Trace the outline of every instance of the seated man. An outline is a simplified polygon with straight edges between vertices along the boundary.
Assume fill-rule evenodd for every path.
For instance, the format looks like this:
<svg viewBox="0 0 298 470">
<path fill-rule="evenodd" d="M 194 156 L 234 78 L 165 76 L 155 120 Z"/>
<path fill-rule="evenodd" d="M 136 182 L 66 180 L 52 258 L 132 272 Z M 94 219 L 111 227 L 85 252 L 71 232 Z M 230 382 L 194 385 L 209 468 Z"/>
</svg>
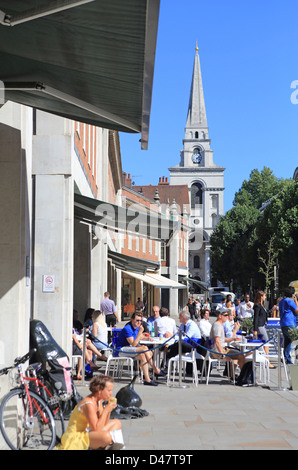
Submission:
<svg viewBox="0 0 298 470">
<path fill-rule="evenodd" d="M 154 324 L 155 336 L 164 335 L 165 338 L 170 338 L 176 334 L 177 332 L 176 323 L 174 319 L 170 318 L 168 310 L 164 307 L 162 307 L 159 312 L 159 317 L 155 320 Z"/>
<path fill-rule="evenodd" d="M 245 355 L 236 352 L 240 352 L 235 349 L 225 347 L 226 342 L 230 342 L 232 340 L 225 337 L 225 334 L 223 324 L 226 322 L 229 315 L 229 310 L 223 307 L 215 311 L 217 315 L 217 320 L 213 324 L 210 333 L 210 339 L 212 344 L 211 349 L 216 352 L 210 354 L 212 358 L 220 359 L 224 359 L 228 361 L 232 361 L 234 365 L 234 369 L 237 361 L 241 370 L 245 362 Z M 228 355 L 230 352 L 231 356 Z M 235 375 L 233 374 L 231 378 Z"/>
<path fill-rule="evenodd" d="M 159 313 L 160 309 L 158 306 L 153 306 L 152 310 L 152 314 L 151 316 L 147 318 L 147 325 L 150 333 L 152 330 L 153 327 L 154 329 L 154 324 L 155 320 L 159 317 Z"/>
<path fill-rule="evenodd" d="M 198 343 L 201 338 L 201 333 L 196 322 L 189 317 L 191 317 L 190 313 L 185 310 L 179 313 L 179 319 L 181 323 L 180 328 L 185 334 L 185 339 L 182 340 L 182 353 L 191 352 L 196 343 Z M 179 351 L 179 343 L 175 342 L 174 344 L 169 346 L 169 349 L 166 356 L 167 362 L 171 358 L 176 356 Z M 202 353 L 198 350 L 199 346 L 197 348 L 198 352 Z M 191 341 L 193 338 L 194 342 Z"/>
<path fill-rule="evenodd" d="M 227 319 L 223 324 L 225 334 L 226 342 L 232 342 L 236 337 L 236 335 L 240 328 L 240 323 L 238 322 L 234 322 L 234 314 L 232 310 L 227 306 L 226 308 L 228 311 L 228 315 Z"/>
<path fill-rule="evenodd" d="M 164 375 L 164 373 L 154 365 L 152 358 L 153 354 L 146 345 L 139 345 L 140 340 L 147 339 L 143 334 L 144 329 L 142 325 L 142 314 L 135 312 L 132 316 L 130 321 L 121 331 L 117 339 L 117 349 L 120 349 L 119 356 L 129 356 L 133 358 L 137 358 L 140 362 L 140 366 L 144 375 L 144 385 L 158 386 L 158 384 L 150 379 L 149 374 L 149 369 L 148 364 L 151 366 L 156 375 Z"/>
</svg>

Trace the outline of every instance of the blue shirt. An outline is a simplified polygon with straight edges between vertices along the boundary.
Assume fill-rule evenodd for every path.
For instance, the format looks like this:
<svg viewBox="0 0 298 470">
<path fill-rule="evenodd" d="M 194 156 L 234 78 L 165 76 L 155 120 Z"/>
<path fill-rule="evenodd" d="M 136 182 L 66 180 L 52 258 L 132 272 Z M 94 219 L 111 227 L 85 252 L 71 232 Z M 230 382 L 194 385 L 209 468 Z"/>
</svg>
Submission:
<svg viewBox="0 0 298 470">
<path fill-rule="evenodd" d="M 296 304 L 293 299 L 289 298 L 284 298 L 279 302 L 280 322 L 280 326 L 283 327 L 287 326 L 296 327 L 296 316 L 294 312 L 298 308 Z"/>
<path fill-rule="evenodd" d="M 201 339 L 201 332 L 198 326 L 194 321 L 190 319 L 187 322 L 185 325 L 183 324 L 180 325 L 180 329 L 187 335 L 186 339 L 190 338 L 197 339 Z"/>
<path fill-rule="evenodd" d="M 152 330 L 152 328 L 156 319 L 155 316 L 149 316 L 151 317 L 147 318 L 147 325 L 150 333 Z"/>
<path fill-rule="evenodd" d="M 233 335 L 233 329 L 231 324 L 230 321 L 226 320 L 223 324 L 224 331 L 225 333 L 225 337 L 227 338 L 231 338 Z"/>
<path fill-rule="evenodd" d="M 117 348 L 120 348 L 130 346 L 129 341 L 128 343 L 127 338 L 133 337 L 134 341 L 135 340 L 139 332 L 139 326 L 135 329 L 133 328 L 131 323 L 128 323 L 122 330 L 119 334 L 117 340 Z"/>
</svg>

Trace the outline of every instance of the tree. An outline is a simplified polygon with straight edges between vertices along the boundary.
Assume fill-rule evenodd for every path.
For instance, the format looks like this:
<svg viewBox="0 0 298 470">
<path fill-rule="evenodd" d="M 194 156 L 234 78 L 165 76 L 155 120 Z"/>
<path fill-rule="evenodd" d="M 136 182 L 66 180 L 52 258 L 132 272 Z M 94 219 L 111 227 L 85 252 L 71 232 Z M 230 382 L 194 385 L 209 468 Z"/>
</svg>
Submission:
<svg viewBox="0 0 298 470">
<path fill-rule="evenodd" d="M 272 271 L 278 255 L 280 273 L 285 277 L 281 284 L 285 285 L 298 276 L 293 274 L 294 266 L 288 259 L 288 253 L 295 259 L 294 251 L 298 241 L 298 184 L 290 180 L 279 179 L 274 176 L 270 168 L 264 167 L 260 173 L 257 169 L 251 171 L 249 180 L 244 180 L 240 189 L 235 195 L 233 203 L 234 207 L 221 218 L 211 237 L 211 262 L 212 276 L 225 284 L 230 283 L 231 279 L 244 291 L 252 277 L 255 283 L 255 288 L 269 290 L 272 280 Z M 287 275 L 285 275 L 285 269 L 289 269 Z"/>
<path fill-rule="evenodd" d="M 258 249 L 258 259 L 260 263 L 259 272 L 264 275 L 265 279 L 265 290 L 266 296 L 269 296 L 270 289 L 272 282 L 274 279 L 274 267 L 276 263 L 278 256 L 278 251 L 274 247 L 276 241 L 276 237 L 273 233 L 265 245 L 265 255 L 262 255 L 260 249 Z"/>
<path fill-rule="evenodd" d="M 272 170 L 265 166 L 261 172 L 255 168 L 250 174 L 249 180 L 244 180 L 240 189 L 235 194 L 233 205 L 241 205 L 252 206 L 258 209 L 262 207 L 262 205 L 269 201 L 279 190 L 280 184 L 284 179 L 279 179 L 274 176 Z"/>
<path fill-rule="evenodd" d="M 236 279 L 240 281 L 242 277 L 243 267 L 243 263 L 239 260 L 239 256 L 235 255 L 235 251 L 242 255 L 249 246 L 250 237 L 254 235 L 250 232 L 254 226 L 259 216 L 259 212 L 256 208 L 243 205 L 238 205 L 230 210 L 221 218 L 210 239 L 211 247 L 210 251 L 212 275 L 223 283 L 229 285 L 232 279 Z"/>
<path fill-rule="evenodd" d="M 298 181 L 286 180 L 280 186 L 280 190 L 264 210 L 262 215 L 259 219 L 256 227 L 258 244 L 260 249 L 265 246 L 270 237 L 274 236 L 272 245 L 274 253 L 278 254 L 280 287 L 285 287 L 293 280 L 297 278 L 297 268 L 296 264 L 298 240 Z"/>
</svg>

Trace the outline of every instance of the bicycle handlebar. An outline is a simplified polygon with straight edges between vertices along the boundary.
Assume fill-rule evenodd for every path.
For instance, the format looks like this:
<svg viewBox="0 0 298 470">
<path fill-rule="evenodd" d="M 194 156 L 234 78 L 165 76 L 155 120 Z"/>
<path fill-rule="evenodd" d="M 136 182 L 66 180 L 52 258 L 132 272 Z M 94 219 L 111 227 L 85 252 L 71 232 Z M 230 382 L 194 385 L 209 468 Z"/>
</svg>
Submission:
<svg viewBox="0 0 298 470">
<path fill-rule="evenodd" d="M 33 356 L 33 355 L 37 350 L 34 348 L 33 347 L 28 353 L 21 357 L 17 357 L 14 361 L 14 365 L 0 370 L 0 376 L 2 375 L 6 375 L 9 371 L 10 370 L 19 365 L 24 363 Z"/>
</svg>

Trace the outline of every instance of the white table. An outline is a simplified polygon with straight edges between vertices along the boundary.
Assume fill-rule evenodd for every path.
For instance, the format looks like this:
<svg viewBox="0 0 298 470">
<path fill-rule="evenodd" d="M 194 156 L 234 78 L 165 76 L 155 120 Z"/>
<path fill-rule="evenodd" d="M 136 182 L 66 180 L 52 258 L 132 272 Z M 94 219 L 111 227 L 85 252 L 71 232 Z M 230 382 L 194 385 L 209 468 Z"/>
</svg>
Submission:
<svg viewBox="0 0 298 470">
<path fill-rule="evenodd" d="M 239 341 L 235 341 L 231 343 L 232 346 L 232 343 L 234 347 L 239 347 L 242 352 L 244 352 L 248 350 L 253 350 L 257 348 L 259 348 L 265 344 L 262 342 L 247 342 Z"/>
</svg>

